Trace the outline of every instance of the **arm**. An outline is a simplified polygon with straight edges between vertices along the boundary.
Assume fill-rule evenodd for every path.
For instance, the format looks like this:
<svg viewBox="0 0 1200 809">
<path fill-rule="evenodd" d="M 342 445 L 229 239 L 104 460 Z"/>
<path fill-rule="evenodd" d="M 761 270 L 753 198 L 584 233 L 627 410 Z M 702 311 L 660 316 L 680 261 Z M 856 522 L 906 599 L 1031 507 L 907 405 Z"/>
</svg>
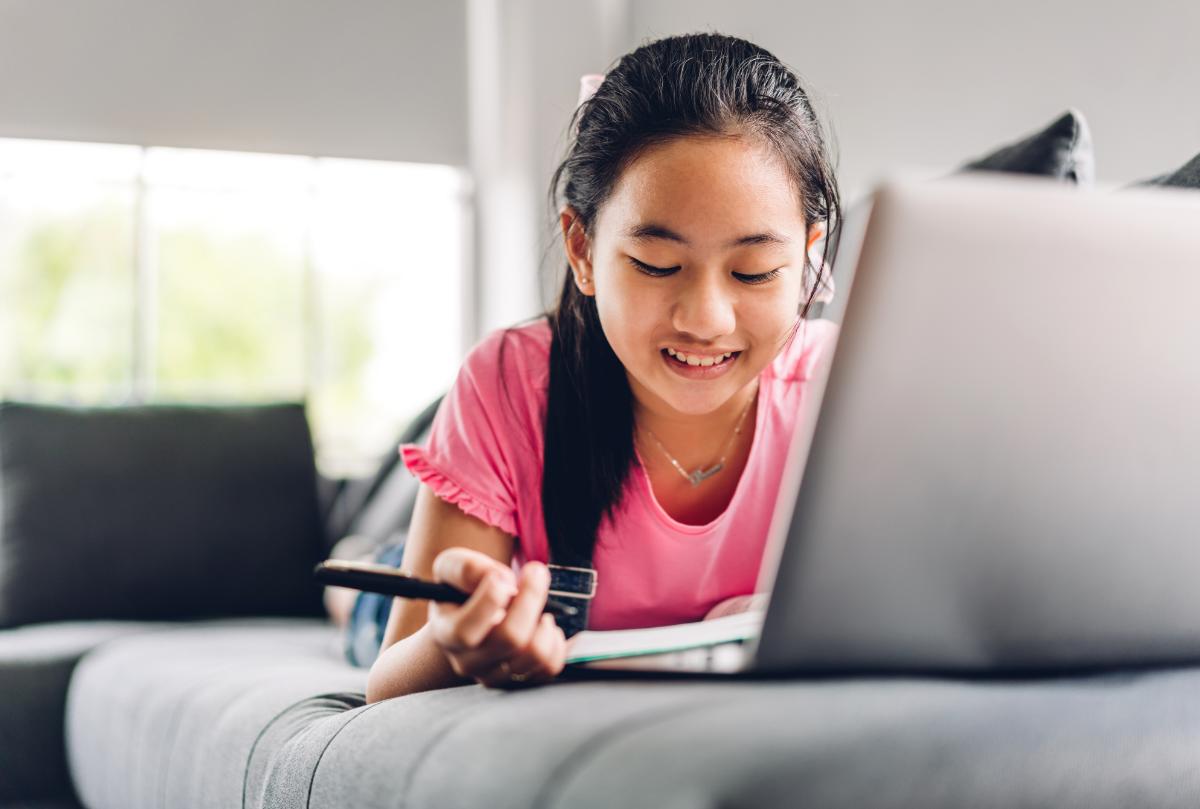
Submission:
<svg viewBox="0 0 1200 809">
<path fill-rule="evenodd" d="M 366 696 L 369 703 L 394 696 L 464 684 L 471 681 L 453 673 L 448 660 L 425 630 L 430 601 L 425 600 L 394 598 L 378 657 L 369 672 Z M 454 545 L 473 548 L 506 565 L 511 564 L 513 539 L 496 528 L 466 514 L 455 506 L 438 498 L 427 485 L 422 484 L 419 489 L 402 558 L 401 569 L 408 574 L 433 580 L 433 562 L 440 552 Z"/>
<path fill-rule="evenodd" d="M 769 593 L 757 593 L 753 594 L 732 597 L 718 603 L 704 616 L 703 620 L 709 620 L 734 614 L 751 611 L 765 611 L 769 597 Z"/>
<path fill-rule="evenodd" d="M 514 538 L 439 499 L 427 486 L 421 485 L 400 567 L 410 574 L 449 583 L 473 594 L 464 605 L 433 603 L 425 600 L 395 599 L 379 654 L 368 675 L 367 702 L 375 702 L 389 697 L 480 681 L 487 685 L 505 686 L 508 676 L 494 672 L 503 660 L 515 671 L 541 677 L 557 675 L 565 655 L 563 635 L 550 616 L 542 614 L 549 582 L 543 564 L 532 562 L 524 567 L 519 581 L 511 570 Z"/>
</svg>

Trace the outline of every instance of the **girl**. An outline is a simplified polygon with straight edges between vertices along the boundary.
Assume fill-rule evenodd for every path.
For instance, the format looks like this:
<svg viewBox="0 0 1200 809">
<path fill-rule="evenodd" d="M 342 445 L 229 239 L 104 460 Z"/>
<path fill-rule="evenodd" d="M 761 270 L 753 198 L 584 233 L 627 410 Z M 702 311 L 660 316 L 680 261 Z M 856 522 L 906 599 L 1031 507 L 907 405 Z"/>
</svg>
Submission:
<svg viewBox="0 0 1200 809">
<path fill-rule="evenodd" d="M 749 608 L 792 431 L 815 401 L 805 394 L 818 363 L 831 349 L 835 326 L 806 318 L 811 304 L 829 290 L 823 238 L 840 213 L 837 187 L 818 122 L 797 77 L 770 53 L 744 40 L 710 33 L 654 41 L 623 57 L 571 119 L 574 138 L 550 185 L 569 261 L 557 307 L 540 319 L 491 334 L 471 351 L 436 417 L 426 446 L 402 445 L 403 461 L 422 483 L 401 564 L 408 573 L 443 581 L 472 594 L 464 605 L 396 599 L 367 685 L 367 701 L 475 681 L 495 688 L 550 680 L 562 670 L 569 636 L 579 629 L 618 629 L 692 621 Z M 542 610 L 549 591 L 581 608 L 581 619 L 560 624 Z"/>
</svg>

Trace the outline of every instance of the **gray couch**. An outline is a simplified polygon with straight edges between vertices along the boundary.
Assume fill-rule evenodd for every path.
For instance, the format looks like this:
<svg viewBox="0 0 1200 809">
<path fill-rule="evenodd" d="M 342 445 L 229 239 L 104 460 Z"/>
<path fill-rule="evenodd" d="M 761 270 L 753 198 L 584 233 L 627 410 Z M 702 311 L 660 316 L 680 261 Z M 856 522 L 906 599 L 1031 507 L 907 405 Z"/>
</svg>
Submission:
<svg viewBox="0 0 1200 809">
<path fill-rule="evenodd" d="M 106 513 L 46 513 L 44 487 L 88 467 L 81 454 L 112 458 L 113 414 L 8 409 L 0 411 L 0 586 L 9 590 L 0 605 L 0 741 L 0 809 L 67 807 L 110 809 L 218 807 L 881 807 L 1044 806 L 1067 807 L 1194 806 L 1200 801 L 1200 669 L 1150 670 L 1084 677 L 1008 680 L 844 678 L 727 681 L 571 674 L 549 686 L 500 693 L 472 685 L 364 705 L 365 670 L 346 663 L 342 638 L 306 597 L 281 589 L 271 615 L 249 614 L 233 577 L 189 619 L 162 619 L 163 605 L 119 599 L 115 589 L 74 605 L 69 598 L 47 599 L 45 590 L 78 585 L 79 571 L 42 570 L 35 593 L 13 571 L 33 575 L 45 559 L 27 544 L 57 542 L 58 559 L 68 564 L 85 552 L 65 539 L 64 519 L 88 540 L 105 535 L 106 547 L 133 542 L 118 559 L 134 568 L 135 548 L 154 542 L 154 532 L 131 538 L 105 530 Z M 198 474 L 191 496 L 238 498 L 257 515 L 256 531 L 267 531 L 268 492 L 249 498 L 245 487 L 218 495 L 202 487 L 225 464 L 261 463 L 255 481 L 274 479 L 272 492 L 307 484 L 311 451 L 296 409 L 267 410 L 255 414 L 135 412 L 137 419 L 227 419 L 218 425 L 178 431 L 194 437 L 171 451 Z M 393 466 L 371 480 L 341 486 L 339 496 L 319 510 L 330 536 L 387 523 L 364 506 L 385 497 L 402 531 L 412 493 Z M 137 457 L 163 451 L 164 435 L 140 450 L 129 432 L 121 440 L 130 467 L 122 473 L 105 463 L 106 508 L 125 515 L 144 489 L 132 479 L 116 486 L 113 475 L 138 473 Z M 184 529 L 206 536 L 201 511 L 163 489 L 172 509 L 156 516 L 153 504 L 141 504 L 141 523 L 191 515 Z M 329 549 L 304 547 L 299 559 L 279 560 L 279 567 L 305 564 Z M 123 573 L 145 600 L 157 592 L 132 570 Z M 311 510 L 292 493 L 282 521 Z M 182 579 L 172 583 L 180 596 L 204 594 Z M 175 549 L 199 566 L 213 560 L 201 553 Z M 300 454 L 283 447 L 287 435 L 304 446 Z M 260 540 L 258 552 L 287 552 Z M 157 487 L 169 486 L 161 470 L 153 470 Z M 55 464 L 36 466 L 53 449 Z M 216 435 L 229 444 L 211 453 Z"/>
<path fill-rule="evenodd" d="M 1195 807 L 1200 794 L 1200 669 L 1151 671 L 1072 679 L 973 682 L 927 679 L 849 679 L 722 682 L 656 680 L 570 681 L 505 693 L 472 686 L 364 704 L 365 672 L 342 661 L 336 631 L 318 619 L 245 619 L 168 624 L 97 622 L 46 624 L 0 632 L 0 764 L 0 807 L 115 809 L 213 807 L 841 807 Z"/>
</svg>

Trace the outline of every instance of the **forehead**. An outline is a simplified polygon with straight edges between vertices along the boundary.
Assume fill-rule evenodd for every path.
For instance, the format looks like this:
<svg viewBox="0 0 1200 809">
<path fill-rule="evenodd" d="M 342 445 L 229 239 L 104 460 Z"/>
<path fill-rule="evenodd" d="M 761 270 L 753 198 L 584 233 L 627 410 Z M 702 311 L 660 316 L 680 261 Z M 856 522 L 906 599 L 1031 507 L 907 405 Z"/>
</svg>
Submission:
<svg viewBox="0 0 1200 809">
<path fill-rule="evenodd" d="M 648 148 L 625 168 L 601 211 L 598 223 L 601 237 L 620 238 L 648 223 L 668 228 L 694 243 L 724 246 L 729 240 L 747 233 L 803 234 L 805 226 L 800 200 L 781 160 L 765 145 L 743 137 L 688 136 Z"/>
</svg>

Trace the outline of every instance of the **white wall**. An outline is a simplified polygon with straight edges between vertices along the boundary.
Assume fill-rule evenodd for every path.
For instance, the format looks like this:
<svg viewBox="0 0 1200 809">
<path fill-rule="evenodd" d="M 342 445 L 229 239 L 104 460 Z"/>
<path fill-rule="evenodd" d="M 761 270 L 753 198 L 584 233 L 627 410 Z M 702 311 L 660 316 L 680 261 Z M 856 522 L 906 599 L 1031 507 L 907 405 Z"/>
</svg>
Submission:
<svg viewBox="0 0 1200 809">
<path fill-rule="evenodd" d="M 1123 183 L 1175 168 L 1200 151 L 1200 106 L 1195 100 L 1200 84 L 1200 4 L 1170 0 L 1143 0 L 1129 5 L 1078 0 L 1008 0 L 1004 2 L 916 0 L 893 3 L 864 0 L 800 3 L 765 0 L 639 0 L 631 3 L 631 32 L 635 41 L 704 29 L 745 37 L 767 48 L 793 67 L 816 92 L 836 130 L 841 156 L 841 180 L 848 199 L 862 192 L 870 181 L 891 167 L 910 164 L 945 169 L 1050 122 L 1070 105 L 1081 109 L 1094 137 L 1098 182 Z"/>
<path fill-rule="evenodd" d="M 537 192 L 537 237 L 543 303 L 552 302 L 564 264 L 551 212 L 540 199 L 560 153 L 580 74 L 603 71 L 626 51 L 659 36 L 705 30 L 745 37 L 771 50 L 800 74 L 835 134 L 843 194 L 848 201 L 866 192 L 878 176 L 900 166 L 944 171 L 1046 125 L 1072 105 L 1083 111 L 1093 133 L 1098 183 L 1121 184 L 1176 168 L 1200 150 L 1200 106 L 1192 101 L 1200 84 L 1200 5 L 1170 0 L 1144 0 L 1133 6 L 1069 0 L 1014 0 L 1001 4 L 979 0 L 912 0 L 902 3 L 863 0 L 811 3 L 761 0 L 595 0 L 567 4 L 538 0 L 531 1 L 535 68 L 523 83 L 533 157 L 524 161 L 528 187 Z"/>
<path fill-rule="evenodd" d="M 97 0 L 67 3 L 42 0 L 0 0 L 0 136 L 94 141 L 322 155 L 467 165 L 465 1 L 401 2 L 387 0 Z"/>
<path fill-rule="evenodd" d="M 1200 150 L 1200 106 L 1192 100 L 1200 83 L 1200 4 L 1155 0 L 1117 7 L 1075 0 L 866 2 L 793 3 L 776 0 L 461 0 L 398 2 L 391 0 L 91 0 L 70 5 L 42 0 L 0 0 L 0 136 L 61 138 L 443 162 L 470 166 L 476 180 L 475 280 L 467 340 L 535 313 L 554 298 L 564 264 L 553 213 L 544 201 L 551 170 L 560 159 L 581 73 L 602 72 L 632 47 L 653 37 L 696 30 L 715 30 L 749 38 L 773 51 L 802 74 L 837 133 L 844 193 L 851 200 L 891 166 L 921 165 L 945 170 L 1049 122 L 1068 106 L 1080 107 L 1092 126 L 1100 182 L 1121 183 L 1174 168 Z"/>
<path fill-rule="evenodd" d="M 551 299 L 564 271 L 565 261 L 553 210 L 545 203 L 550 175 L 565 150 L 568 120 L 576 105 L 581 74 L 601 72 L 629 46 L 626 0 L 470 0 L 468 4 L 470 53 L 471 165 L 477 183 L 476 198 L 479 217 L 475 253 L 477 262 L 476 339 L 491 330 L 537 314 Z"/>
</svg>

